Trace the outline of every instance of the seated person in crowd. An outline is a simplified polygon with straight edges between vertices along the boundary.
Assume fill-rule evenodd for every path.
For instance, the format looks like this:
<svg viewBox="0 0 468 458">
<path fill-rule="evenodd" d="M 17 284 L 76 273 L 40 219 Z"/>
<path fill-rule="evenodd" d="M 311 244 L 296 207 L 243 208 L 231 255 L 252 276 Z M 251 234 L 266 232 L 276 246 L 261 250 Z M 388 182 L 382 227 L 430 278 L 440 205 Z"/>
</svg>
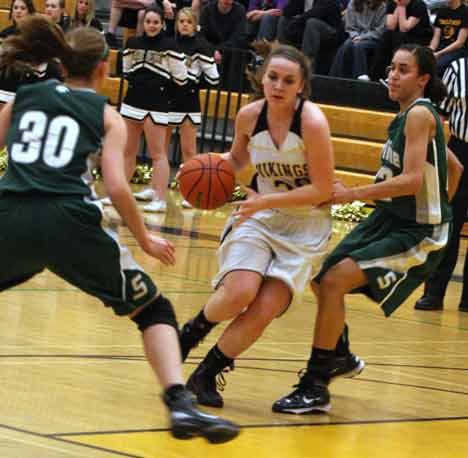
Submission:
<svg viewBox="0 0 468 458">
<path fill-rule="evenodd" d="M 283 16 L 279 22 L 278 38 L 281 42 L 293 45 L 302 49 L 312 63 L 313 69 L 317 69 L 318 64 L 317 60 L 319 53 L 325 49 L 334 54 L 335 50 L 344 40 L 344 26 L 339 2 L 335 0 L 289 0 L 283 11 Z"/>
<path fill-rule="evenodd" d="M 10 7 L 9 17 L 13 24 L 0 31 L 0 41 L 6 38 L 9 36 L 17 33 L 17 24 L 19 20 L 25 17 L 30 14 L 34 14 L 36 12 L 32 0 L 12 0 Z"/>
<path fill-rule="evenodd" d="M 103 28 L 101 23 L 95 16 L 95 0 L 77 0 L 74 12 L 71 19 L 72 27 L 76 27 L 85 26 L 93 27 L 102 32 Z"/>
<path fill-rule="evenodd" d="M 466 50 L 465 46 L 468 35 L 468 7 L 463 4 L 462 0 L 449 0 L 448 6 L 438 10 L 434 25 L 434 34 L 429 47 L 432 49 L 437 60 L 437 69 L 440 76 L 442 76 L 445 70 L 453 60 L 466 56 Z"/>
<path fill-rule="evenodd" d="M 245 8 L 239 3 L 233 0 L 215 0 L 205 5 L 201 11 L 200 22 L 201 33 L 208 42 L 215 49 L 214 56 L 216 63 L 221 63 L 222 50 L 226 48 L 245 48 L 247 44 L 247 25 Z"/>
<path fill-rule="evenodd" d="M 276 37 L 278 23 L 287 0 L 250 0 L 246 17 L 248 22 L 247 27 L 249 41 L 256 40 L 260 40 L 264 39 L 268 41 L 273 41 Z"/>
<path fill-rule="evenodd" d="M 54 22 L 61 27 L 61 28 L 65 33 L 70 27 L 71 23 L 70 18 L 67 14 L 65 8 L 65 0 L 46 0 L 45 7 L 45 15 L 47 16 Z"/>
<path fill-rule="evenodd" d="M 428 12 L 426 5 L 423 0 L 389 0 L 387 4 L 386 15 L 386 29 L 383 34 L 379 44 L 375 51 L 371 72 L 371 79 L 378 80 L 385 77 L 386 68 L 390 64 L 394 51 L 403 44 L 408 43 L 413 43 L 428 46 L 431 41 L 433 34 Z"/>
<path fill-rule="evenodd" d="M 369 81 L 367 60 L 370 53 L 376 48 L 385 28 L 385 15 L 386 7 L 385 0 L 351 0 L 345 12 L 345 29 L 348 37 L 338 50 L 334 61 L 330 71 L 330 76 L 349 78 L 357 78 Z"/>
</svg>

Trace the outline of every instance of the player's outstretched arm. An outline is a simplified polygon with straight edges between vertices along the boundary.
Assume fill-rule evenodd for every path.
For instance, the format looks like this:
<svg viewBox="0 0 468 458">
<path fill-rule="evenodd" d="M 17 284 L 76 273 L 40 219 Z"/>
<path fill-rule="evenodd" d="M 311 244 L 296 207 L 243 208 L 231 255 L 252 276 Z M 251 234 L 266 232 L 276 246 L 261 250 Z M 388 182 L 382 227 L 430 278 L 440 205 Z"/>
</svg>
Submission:
<svg viewBox="0 0 468 458">
<path fill-rule="evenodd" d="M 416 106 L 408 112 L 405 128 L 405 135 L 406 139 L 405 148 L 405 156 L 403 170 L 401 174 L 381 182 L 369 185 L 352 188 L 340 189 L 335 188 L 333 195 L 333 203 L 342 203 L 351 202 L 355 200 L 377 200 L 401 196 L 417 194 L 423 183 L 424 165 L 426 160 L 427 150 L 427 146 L 430 140 L 431 130 L 435 129 L 435 120 L 432 114 L 427 108 L 420 106 Z"/>
<path fill-rule="evenodd" d="M 124 168 L 124 152 L 127 136 L 125 123 L 119 114 L 108 105 L 105 110 L 104 119 L 105 136 L 103 142 L 101 167 L 107 192 L 114 206 L 136 239 L 142 249 L 149 255 L 158 259 L 166 265 L 173 265 L 175 261 L 175 250 L 170 241 L 151 235 L 146 228 L 141 214 L 138 209 L 125 175 Z"/>
</svg>

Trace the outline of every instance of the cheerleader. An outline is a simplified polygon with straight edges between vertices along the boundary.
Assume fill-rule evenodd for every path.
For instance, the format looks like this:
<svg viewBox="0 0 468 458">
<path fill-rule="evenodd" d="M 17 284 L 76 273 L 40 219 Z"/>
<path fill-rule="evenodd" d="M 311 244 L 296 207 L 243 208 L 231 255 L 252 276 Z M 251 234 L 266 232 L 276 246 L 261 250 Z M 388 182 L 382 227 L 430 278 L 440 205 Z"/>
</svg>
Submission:
<svg viewBox="0 0 468 458">
<path fill-rule="evenodd" d="M 164 22 L 162 9 L 155 7 L 150 7 L 145 11 L 144 22 L 144 34 L 139 37 L 133 37 L 129 39 L 123 53 L 123 67 L 124 73 L 129 83 L 127 92 L 120 110 L 125 119 L 128 132 L 128 137 L 126 149 L 126 176 L 130 180 L 134 173 L 141 134 L 144 132 L 153 163 L 152 189 L 147 189 L 134 195 L 139 200 L 150 200 L 143 210 L 153 212 L 166 212 L 166 196 L 170 171 L 166 146 L 166 132 L 169 121 L 169 86 L 171 81 L 180 86 L 187 84 L 187 71 L 184 54 L 176 51 L 176 44 L 174 40 L 166 36 L 163 32 Z"/>
<path fill-rule="evenodd" d="M 219 74 L 216 64 L 206 43 L 196 33 L 198 22 L 197 17 L 191 8 L 183 8 L 177 13 L 176 22 L 176 38 L 179 51 L 185 53 L 188 72 L 188 84 L 181 89 L 177 88 L 172 91 L 171 110 L 169 114 L 168 140 L 171 136 L 173 126 L 179 127 L 182 154 L 184 163 L 196 154 L 196 137 L 197 129 L 201 122 L 201 113 L 199 97 L 199 86 L 202 75 L 205 81 L 211 85 L 217 85 L 219 81 Z M 190 208 L 190 204 L 185 199 L 182 203 L 183 207 Z"/>
</svg>

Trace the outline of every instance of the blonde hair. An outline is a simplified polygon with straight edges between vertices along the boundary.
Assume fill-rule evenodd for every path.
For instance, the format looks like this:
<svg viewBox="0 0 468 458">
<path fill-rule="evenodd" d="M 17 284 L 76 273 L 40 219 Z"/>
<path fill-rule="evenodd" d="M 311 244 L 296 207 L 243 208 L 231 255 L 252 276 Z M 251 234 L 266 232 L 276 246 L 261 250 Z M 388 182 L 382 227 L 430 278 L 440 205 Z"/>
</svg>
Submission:
<svg viewBox="0 0 468 458">
<path fill-rule="evenodd" d="M 191 9 L 193 8 L 185 7 L 180 9 L 177 13 L 175 21 L 175 26 L 176 36 L 179 32 L 177 26 L 180 16 L 184 15 L 191 19 L 194 27 L 194 32 L 198 31 L 197 30 L 198 22 L 198 17 L 196 13 Z"/>
<path fill-rule="evenodd" d="M 84 19 L 78 16 L 78 1 L 76 1 L 75 9 L 72 16 L 72 26 L 75 27 L 86 26 L 90 26 L 91 22 L 95 16 L 95 0 L 87 0 L 88 4 L 88 11 Z"/>
</svg>

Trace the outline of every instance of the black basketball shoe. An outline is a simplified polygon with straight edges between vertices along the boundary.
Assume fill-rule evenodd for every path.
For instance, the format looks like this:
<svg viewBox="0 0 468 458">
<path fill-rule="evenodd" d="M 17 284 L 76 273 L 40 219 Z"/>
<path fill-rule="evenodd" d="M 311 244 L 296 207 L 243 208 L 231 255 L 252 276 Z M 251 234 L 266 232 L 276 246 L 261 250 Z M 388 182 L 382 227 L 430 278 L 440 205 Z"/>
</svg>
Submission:
<svg viewBox="0 0 468 458">
<path fill-rule="evenodd" d="M 289 394 L 276 401 L 272 407 L 272 411 L 280 413 L 304 414 L 313 413 L 322 413 L 327 412 L 331 409 L 330 396 L 326 383 L 321 382 L 314 378 L 303 369 L 299 374 L 300 379 L 298 384 L 294 385 L 295 390 Z"/>
<path fill-rule="evenodd" d="M 187 388 L 195 394 L 198 403 L 205 406 L 218 408 L 222 408 L 224 404 L 223 399 L 219 391 L 224 391 L 226 383 L 223 373 L 233 369 L 234 365 L 229 368 L 231 369 L 224 369 L 218 372 L 211 370 L 203 363 L 201 363 L 187 381 Z"/>
<path fill-rule="evenodd" d="M 163 399 L 170 412 L 171 430 L 171 434 L 178 439 L 190 439 L 196 437 L 203 437 L 209 442 L 215 444 L 223 443 L 234 439 L 240 432 L 240 427 L 234 423 L 222 418 L 204 413 L 200 411 L 195 407 L 192 395 L 188 390 L 182 388 L 181 390 L 171 396 L 166 393 L 163 395 Z"/>
<path fill-rule="evenodd" d="M 194 319 L 187 321 L 179 332 L 179 341 L 181 350 L 182 362 L 184 362 L 192 349 L 199 345 L 202 340 L 204 339 L 211 329 L 204 326 L 200 323 L 195 323 Z"/>
<path fill-rule="evenodd" d="M 329 373 L 330 382 L 342 377 L 345 378 L 352 378 L 360 374 L 364 370 L 365 366 L 365 362 L 355 354 L 350 352 L 344 356 L 336 356 L 333 361 L 333 366 Z"/>
</svg>

